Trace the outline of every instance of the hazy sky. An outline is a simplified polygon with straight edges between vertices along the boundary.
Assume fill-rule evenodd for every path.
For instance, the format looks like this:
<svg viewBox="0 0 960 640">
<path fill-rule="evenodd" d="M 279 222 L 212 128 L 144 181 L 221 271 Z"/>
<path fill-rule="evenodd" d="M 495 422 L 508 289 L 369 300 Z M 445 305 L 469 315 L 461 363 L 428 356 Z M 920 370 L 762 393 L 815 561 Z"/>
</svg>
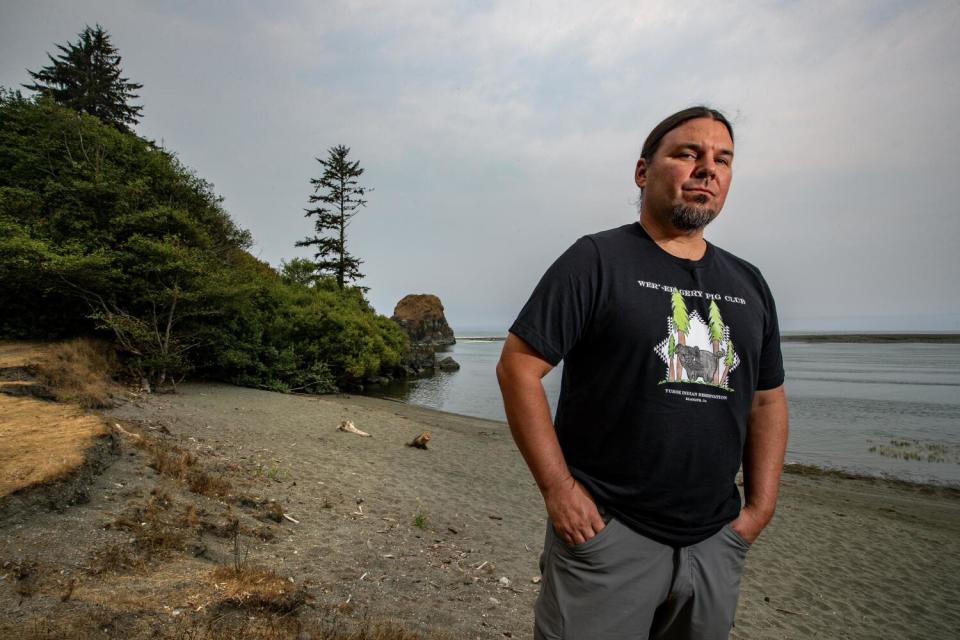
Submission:
<svg viewBox="0 0 960 640">
<path fill-rule="evenodd" d="M 644 135 L 666 114 L 701 101 L 727 111 L 736 127 L 737 152 L 732 189 L 722 214 L 707 230 L 708 239 L 759 266 L 776 294 L 783 329 L 960 329 L 960 2 L 937 2 L 500 2 L 404 1 L 378 2 L 56 2 L 0 0 L 0 85 L 16 87 L 61 43 L 75 40 L 85 24 L 101 23 L 121 53 L 125 75 L 142 84 L 140 134 L 161 141 L 221 193 L 226 208 L 255 238 L 254 254 L 272 264 L 310 252 L 293 246 L 313 225 L 302 213 L 327 148 L 344 143 L 365 169 L 364 183 L 375 190 L 350 228 L 349 249 L 363 260 L 370 300 L 387 316 L 403 294 L 425 292 L 439 295 L 456 332 L 504 331 L 547 266 L 580 235 L 637 220 L 633 170 Z"/>
</svg>

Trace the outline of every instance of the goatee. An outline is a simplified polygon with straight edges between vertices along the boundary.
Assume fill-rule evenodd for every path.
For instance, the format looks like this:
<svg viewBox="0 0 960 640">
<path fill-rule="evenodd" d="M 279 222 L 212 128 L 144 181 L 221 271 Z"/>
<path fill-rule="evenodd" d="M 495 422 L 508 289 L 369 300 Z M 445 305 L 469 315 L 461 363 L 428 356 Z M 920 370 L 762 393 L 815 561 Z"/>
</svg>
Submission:
<svg viewBox="0 0 960 640">
<path fill-rule="evenodd" d="M 717 211 L 703 207 L 690 207 L 683 205 L 676 205 L 673 210 L 671 216 L 671 222 L 674 227 L 682 231 L 695 231 L 703 228 L 713 220 L 717 215 Z"/>
</svg>

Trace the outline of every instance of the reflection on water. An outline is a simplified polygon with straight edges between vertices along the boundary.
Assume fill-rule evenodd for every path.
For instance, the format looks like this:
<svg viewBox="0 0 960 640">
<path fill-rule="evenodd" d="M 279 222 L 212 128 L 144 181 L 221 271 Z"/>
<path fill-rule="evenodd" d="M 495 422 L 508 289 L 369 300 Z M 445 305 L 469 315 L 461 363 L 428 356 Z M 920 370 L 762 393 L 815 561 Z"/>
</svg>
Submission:
<svg viewBox="0 0 960 640">
<path fill-rule="evenodd" d="M 375 391 L 376 394 L 402 400 L 412 404 L 434 408 L 450 412 L 502 421 L 506 420 L 495 372 L 503 341 L 459 340 L 456 344 L 443 350 L 441 354 L 452 356 L 462 367 L 457 372 L 440 372 L 434 376 L 410 382 L 398 382 Z M 552 412 L 559 394 L 561 365 L 544 377 L 544 384 Z"/>
<path fill-rule="evenodd" d="M 903 478 L 960 484 L 960 344 L 813 344 L 788 342 L 783 344 L 791 418 L 791 431 L 787 456 L 788 461 L 840 468 L 872 474 L 889 474 Z M 503 342 L 460 341 L 445 352 L 461 363 L 461 370 L 406 384 L 400 383 L 376 393 L 416 404 L 451 412 L 497 420 L 506 420 L 494 371 Z M 544 379 L 550 407 L 554 410 L 560 383 L 559 366 Z"/>
</svg>

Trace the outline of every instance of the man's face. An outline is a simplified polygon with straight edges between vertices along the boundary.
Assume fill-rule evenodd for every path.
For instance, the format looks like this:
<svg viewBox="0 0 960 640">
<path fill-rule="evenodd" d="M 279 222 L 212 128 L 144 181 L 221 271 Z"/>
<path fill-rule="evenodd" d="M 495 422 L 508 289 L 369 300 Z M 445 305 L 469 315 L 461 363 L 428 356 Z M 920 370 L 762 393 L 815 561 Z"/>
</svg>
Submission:
<svg viewBox="0 0 960 640">
<path fill-rule="evenodd" d="M 636 183 L 643 191 L 641 211 L 684 231 L 700 229 L 718 215 L 725 201 L 732 175 L 733 143 L 727 129 L 721 122 L 708 118 L 695 118 L 684 123 L 666 134 L 650 162 L 640 158 L 637 165 L 635 177 Z"/>
</svg>

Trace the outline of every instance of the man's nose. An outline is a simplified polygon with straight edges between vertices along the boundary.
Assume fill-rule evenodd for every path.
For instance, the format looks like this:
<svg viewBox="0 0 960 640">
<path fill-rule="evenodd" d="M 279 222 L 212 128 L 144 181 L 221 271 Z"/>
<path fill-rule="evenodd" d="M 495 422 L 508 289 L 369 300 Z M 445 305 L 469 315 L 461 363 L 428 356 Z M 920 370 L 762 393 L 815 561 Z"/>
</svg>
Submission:
<svg viewBox="0 0 960 640">
<path fill-rule="evenodd" d="M 700 160 L 695 169 L 694 177 L 708 179 L 715 177 L 716 173 L 716 164 L 712 158 L 706 156 Z"/>
</svg>

